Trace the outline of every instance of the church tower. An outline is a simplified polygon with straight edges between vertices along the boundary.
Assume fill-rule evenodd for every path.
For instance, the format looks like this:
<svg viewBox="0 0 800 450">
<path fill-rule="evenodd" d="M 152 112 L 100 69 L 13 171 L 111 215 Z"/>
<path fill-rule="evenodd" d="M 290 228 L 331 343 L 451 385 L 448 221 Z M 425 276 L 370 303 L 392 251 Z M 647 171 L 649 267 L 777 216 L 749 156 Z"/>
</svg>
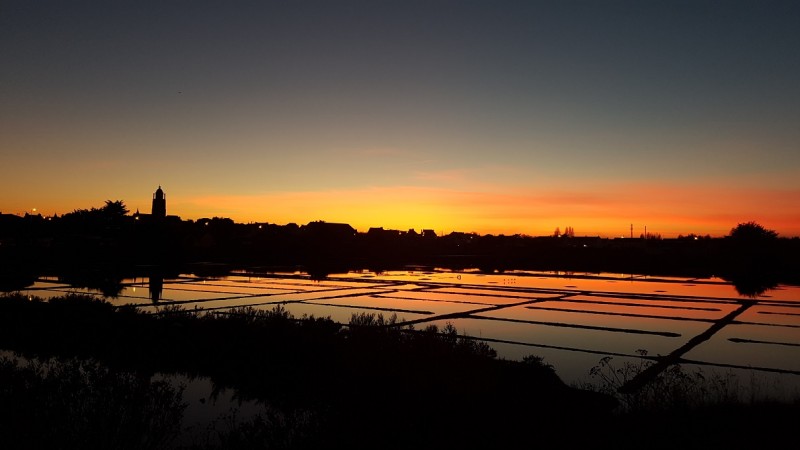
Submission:
<svg viewBox="0 0 800 450">
<path fill-rule="evenodd" d="M 153 196 L 152 207 L 151 215 L 155 218 L 166 218 L 166 200 L 165 195 L 160 185 Z"/>
</svg>

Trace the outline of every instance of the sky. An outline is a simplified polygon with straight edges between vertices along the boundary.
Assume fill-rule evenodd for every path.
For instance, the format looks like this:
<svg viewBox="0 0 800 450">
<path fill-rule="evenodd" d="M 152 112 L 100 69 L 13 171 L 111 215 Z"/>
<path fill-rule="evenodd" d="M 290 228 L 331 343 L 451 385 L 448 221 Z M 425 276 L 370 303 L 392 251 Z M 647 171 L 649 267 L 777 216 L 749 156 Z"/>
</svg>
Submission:
<svg viewBox="0 0 800 450">
<path fill-rule="evenodd" d="M 679 234 L 725 235 L 738 223 L 755 221 L 785 237 L 800 234 L 800 1 L 568 1 L 380 1 L 237 1 L 32 1 L 2 0 L 0 6 L 0 201 L 1 213 L 54 215 L 103 205 L 106 200 L 123 200 L 131 211 L 150 212 L 152 194 L 160 185 L 166 194 L 168 213 L 187 219 L 225 216 L 238 222 L 305 223 L 317 220 L 349 223 L 361 232 L 373 227 L 493 234 L 547 235 L 570 226 L 577 236 L 626 236 L 646 231 L 670 238 Z"/>
</svg>

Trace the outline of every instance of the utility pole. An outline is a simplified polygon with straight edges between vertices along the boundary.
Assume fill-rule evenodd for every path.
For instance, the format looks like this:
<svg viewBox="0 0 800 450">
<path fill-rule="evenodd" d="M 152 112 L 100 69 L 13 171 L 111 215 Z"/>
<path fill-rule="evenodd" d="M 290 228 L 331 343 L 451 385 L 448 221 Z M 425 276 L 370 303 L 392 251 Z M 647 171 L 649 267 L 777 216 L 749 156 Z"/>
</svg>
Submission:
<svg viewBox="0 0 800 450">
<path fill-rule="evenodd" d="M 633 224 L 631 224 L 630 227 L 630 237 L 632 240 L 633 236 Z"/>
</svg>

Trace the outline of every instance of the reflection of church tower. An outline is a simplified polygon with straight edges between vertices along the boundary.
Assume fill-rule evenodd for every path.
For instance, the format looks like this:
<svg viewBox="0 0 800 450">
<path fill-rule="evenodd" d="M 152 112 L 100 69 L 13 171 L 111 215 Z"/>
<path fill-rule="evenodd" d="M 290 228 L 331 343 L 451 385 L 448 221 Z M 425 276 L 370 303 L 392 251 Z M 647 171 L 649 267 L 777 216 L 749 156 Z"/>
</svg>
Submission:
<svg viewBox="0 0 800 450">
<path fill-rule="evenodd" d="M 153 303 L 158 303 L 161 297 L 163 290 L 163 276 L 159 274 L 158 275 L 152 274 L 149 278 L 149 289 L 150 297 Z"/>
<path fill-rule="evenodd" d="M 152 204 L 152 209 L 151 213 L 153 217 L 158 218 L 162 218 L 166 217 L 166 200 L 165 195 L 162 190 L 160 185 L 157 190 L 154 194 Z"/>
</svg>

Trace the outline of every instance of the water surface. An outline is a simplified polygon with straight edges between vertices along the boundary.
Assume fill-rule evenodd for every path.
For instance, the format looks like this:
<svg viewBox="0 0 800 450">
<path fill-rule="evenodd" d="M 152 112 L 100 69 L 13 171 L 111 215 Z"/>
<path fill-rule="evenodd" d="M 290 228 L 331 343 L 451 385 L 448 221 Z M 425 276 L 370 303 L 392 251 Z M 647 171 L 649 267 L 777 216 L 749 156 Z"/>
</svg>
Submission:
<svg viewBox="0 0 800 450">
<path fill-rule="evenodd" d="M 119 295 L 107 299 L 115 305 L 133 305 L 145 311 L 157 312 L 167 306 L 223 312 L 243 306 L 269 310 L 280 304 L 295 316 L 327 317 L 346 325 L 354 313 L 396 315 L 400 325 L 412 325 L 416 329 L 453 324 L 460 333 L 485 341 L 497 350 L 499 357 L 518 360 L 527 355 L 543 356 L 567 384 L 589 381 L 589 371 L 603 356 L 610 356 L 620 363 L 638 358 L 643 349 L 649 355 L 673 356 L 683 366 L 714 373 L 736 374 L 745 389 L 758 379 L 763 396 L 797 396 L 800 391 L 800 288 L 783 284 L 754 297 L 740 295 L 731 283 L 717 278 L 648 277 L 621 274 L 555 273 L 517 271 L 501 273 L 426 269 L 379 272 L 365 271 L 331 275 L 319 281 L 303 273 L 233 273 L 225 277 L 208 278 L 187 274 L 171 279 L 140 278 L 123 280 Z M 73 287 L 55 279 L 41 278 L 22 293 L 47 298 L 74 292 L 104 297 L 96 290 Z"/>
</svg>

